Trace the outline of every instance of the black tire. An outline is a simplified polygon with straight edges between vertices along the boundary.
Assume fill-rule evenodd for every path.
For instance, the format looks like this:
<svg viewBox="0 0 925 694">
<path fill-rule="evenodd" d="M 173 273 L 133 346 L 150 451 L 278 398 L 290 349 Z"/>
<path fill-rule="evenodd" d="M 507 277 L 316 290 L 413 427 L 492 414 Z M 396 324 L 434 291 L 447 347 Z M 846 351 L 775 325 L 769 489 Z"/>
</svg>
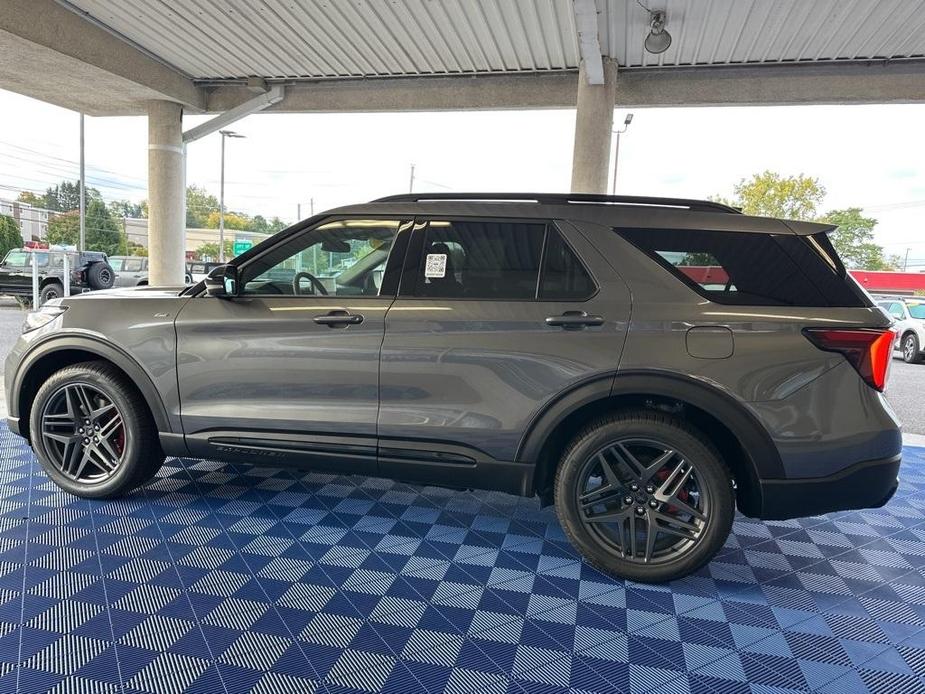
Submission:
<svg viewBox="0 0 925 694">
<path fill-rule="evenodd" d="M 556 474 L 554 494 L 557 514 L 567 536 L 590 564 L 612 575 L 641 582 L 664 582 L 691 574 L 707 563 L 723 545 L 730 531 L 735 511 L 735 496 L 731 476 L 719 453 L 702 433 L 680 418 L 652 410 L 634 410 L 615 413 L 593 421 L 578 433 L 565 449 Z M 657 461 L 673 452 L 661 468 L 656 468 L 642 487 L 622 462 L 627 451 L 633 464 L 641 462 L 648 446 L 654 453 L 644 464 L 657 465 Z M 646 543 L 641 552 L 636 540 L 628 540 L 629 534 L 637 539 L 644 523 Z M 681 483 L 673 498 L 665 500 L 664 492 L 677 481 Z M 664 519 L 673 514 L 681 520 L 668 532 Z M 682 531 L 696 537 L 681 538 L 675 533 L 685 523 L 695 529 Z M 659 529 L 654 534 L 655 547 L 649 548 L 649 522 Z M 610 535 L 605 517 L 620 517 Z M 599 488 L 587 491 L 586 480 L 601 479 Z M 703 516 L 686 515 L 682 508 L 688 508 Z M 605 474 L 602 465 L 607 465 L 613 477 Z M 612 540 L 614 534 L 625 541 L 621 544 Z M 658 446 L 663 446 L 664 456 L 657 454 Z M 615 451 L 618 457 L 608 458 Z"/>
<path fill-rule="evenodd" d="M 101 361 L 91 361 L 66 367 L 52 374 L 39 389 L 33 401 L 30 417 L 31 444 L 40 463 L 52 480 L 65 491 L 84 498 L 111 498 L 121 496 L 147 481 L 158 471 L 164 460 L 153 419 L 142 397 L 128 379 L 111 364 Z M 119 457 L 107 456 L 102 446 L 89 443 L 95 439 L 94 427 L 102 439 L 108 424 L 113 423 L 103 417 L 121 418 L 113 428 Z M 111 468 L 104 468 L 96 460 L 103 458 Z M 95 418 L 91 412 L 102 412 L 105 406 L 110 409 Z M 83 400 L 79 392 L 94 394 Z M 63 460 L 70 461 L 70 475 Z M 92 455 L 87 453 L 88 446 L 93 448 Z M 71 445 L 61 439 L 72 439 Z"/>
<path fill-rule="evenodd" d="M 43 306 L 48 301 L 52 299 L 59 298 L 64 296 L 64 289 L 61 283 L 55 282 L 49 282 L 40 291 L 40 302 Z"/>
<path fill-rule="evenodd" d="M 903 336 L 901 344 L 901 350 L 903 361 L 907 363 L 914 364 L 921 362 L 920 347 L 918 339 L 915 333 L 910 332 Z"/>
<path fill-rule="evenodd" d="M 87 271 L 87 281 L 91 288 L 97 290 L 102 290 L 112 288 L 115 282 L 115 272 L 109 264 L 104 262 L 94 262 L 89 264 Z"/>
</svg>

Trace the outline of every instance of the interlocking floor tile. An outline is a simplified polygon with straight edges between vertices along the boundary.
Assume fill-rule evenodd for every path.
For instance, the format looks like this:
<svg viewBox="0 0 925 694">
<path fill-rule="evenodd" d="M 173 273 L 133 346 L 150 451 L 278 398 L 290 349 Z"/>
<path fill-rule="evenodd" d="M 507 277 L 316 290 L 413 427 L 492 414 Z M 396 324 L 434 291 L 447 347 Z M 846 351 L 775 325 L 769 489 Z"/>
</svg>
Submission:
<svg viewBox="0 0 925 694">
<path fill-rule="evenodd" d="M 656 693 L 925 692 L 925 449 L 906 448 L 900 490 L 885 508 L 764 524 L 737 516 L 730 538 L 713 563 L 686 579 L 659 586 L 614 580 L 583 562 L 565 538 L 552 510 L 532 501 L 502 494 L 423 488 L 383 479 L 316 474 L 188 460 L 170 460 L 146 487 L 121 500 L 93 503 L 66 495 L 47 480 L 25 443 L 2 428 L 0 437 L 0 604 L 0 692 L 160 692 L 371 693 L 651 692 Z"/>
</svg>

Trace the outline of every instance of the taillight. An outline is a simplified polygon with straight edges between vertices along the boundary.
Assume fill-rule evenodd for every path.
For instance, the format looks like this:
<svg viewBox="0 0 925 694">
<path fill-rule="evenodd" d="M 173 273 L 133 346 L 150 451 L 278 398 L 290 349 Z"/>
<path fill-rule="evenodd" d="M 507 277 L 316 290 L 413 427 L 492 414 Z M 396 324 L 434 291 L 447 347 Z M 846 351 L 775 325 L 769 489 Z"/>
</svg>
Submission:
<svg viewBox="0 0 925 694">
<path fill-rule="evenodd" d="M 896 332 L 892 329 L 865 329 L 808 328 L 803 330 L 804 335 L 819 349 L 841 353 L 856 370 L 866 383 L 880 391 L 884 390 L 891 361 Z"/>
</svg>

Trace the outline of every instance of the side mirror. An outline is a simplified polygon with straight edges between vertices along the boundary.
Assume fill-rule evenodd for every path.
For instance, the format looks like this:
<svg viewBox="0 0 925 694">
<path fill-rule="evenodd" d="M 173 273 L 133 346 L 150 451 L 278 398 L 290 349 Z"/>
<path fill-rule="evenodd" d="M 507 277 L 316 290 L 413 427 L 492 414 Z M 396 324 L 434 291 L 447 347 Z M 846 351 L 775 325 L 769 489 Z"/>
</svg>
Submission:
<svg viewBox="0 0 925 694">
<path fill-rule="evenodd" d="M 238 296 L 239 289 L 238 274 L 238 270 L 236 266 L 232 265 L 223 265 L 214 268 L 207 276 L 205 280 L 206 292 L 208 296 L 223 298 L 230 298 Z"/>
</svg>

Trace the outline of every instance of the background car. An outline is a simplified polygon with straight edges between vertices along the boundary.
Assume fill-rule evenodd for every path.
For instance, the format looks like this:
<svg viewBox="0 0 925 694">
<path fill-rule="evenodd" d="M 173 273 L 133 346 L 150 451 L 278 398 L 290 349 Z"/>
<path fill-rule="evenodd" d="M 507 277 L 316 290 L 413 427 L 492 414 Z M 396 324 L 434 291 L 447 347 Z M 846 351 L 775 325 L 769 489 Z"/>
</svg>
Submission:
<svg viewBox="0 0 925 694">
<path fill-rule="evenodd" d="M 109 258 L 110 264 L 116 272 L 115 287 L 125 287 L 142 286 L 148 284 L 148 258 L 140 256 L 113 256 Z"/>
<path fill-rule="evenodd" d="M 216 267 L 223 265 L 223 263 L 206 261 L 193 261 L 187 263 L 187 281 L 192 284 L 197 283 L 205 279 L 208 274 Z"/>
<path fill-rule="evenodd" d="M 33 262 L 38 263 L 40 304 L 64 295 L 63 275 L 65 254 L 69 258 L 70 288 L 72 293 L 80 293 L 91 290 L 108 289 L 114 286 L 116 274 L 105 253 L 94 251 L 79 251 L 51 249 L 14 249 L 9 251 L 0 264 L 0 294 L 13 295 L 21 304 L 31 304 L 33 289 Z"/>
<path fill-rule="evenodd" d="M 925 354 L 925 298 L 919 299 L 907 297 L 876 297 L 877 304 L 887 312 L 896 322 L 896 329 L 899 337 L 894 346 L 894 350 L 901 350 L 903 360 L 908 363 L 921 363 Z"/>
</svg>

